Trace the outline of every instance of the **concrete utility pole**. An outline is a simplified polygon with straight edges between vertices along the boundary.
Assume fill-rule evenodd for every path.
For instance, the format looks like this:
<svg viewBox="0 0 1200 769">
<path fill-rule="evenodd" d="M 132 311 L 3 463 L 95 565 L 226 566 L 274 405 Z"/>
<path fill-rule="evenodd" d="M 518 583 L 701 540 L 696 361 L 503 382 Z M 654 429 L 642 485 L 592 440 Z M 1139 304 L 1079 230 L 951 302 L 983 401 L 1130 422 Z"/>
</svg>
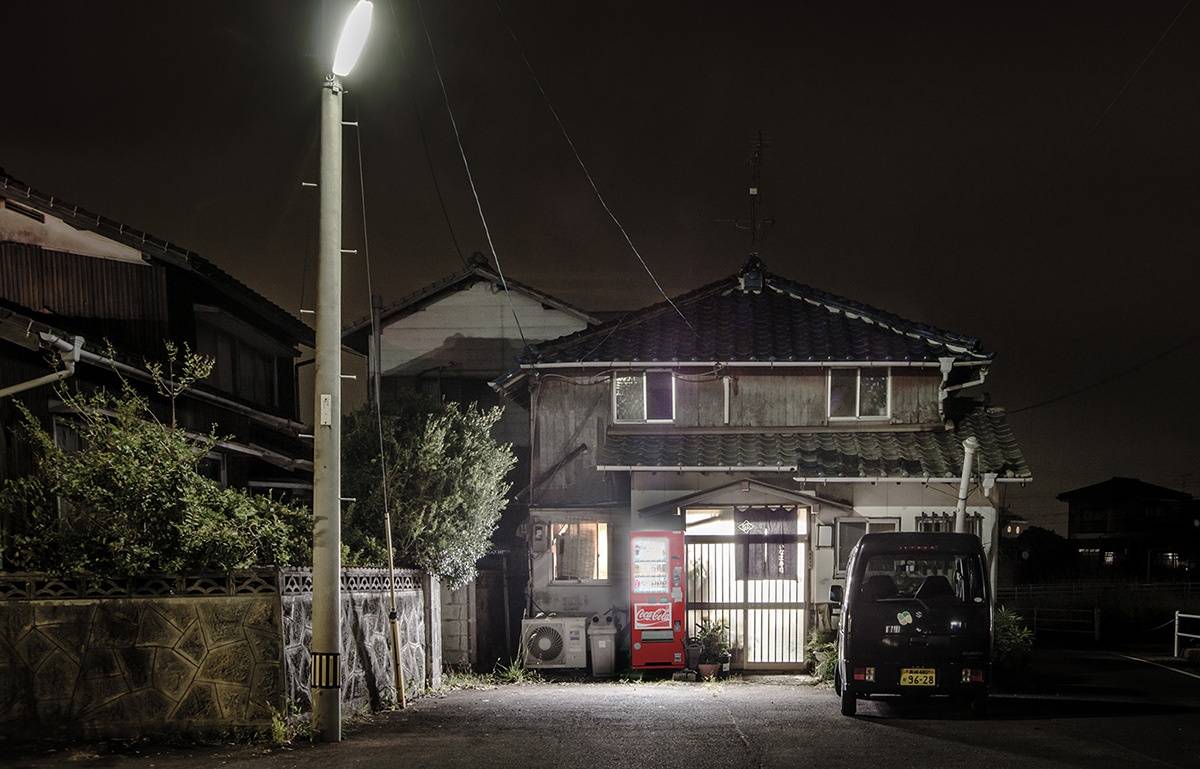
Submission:
<svg viewBox="0 0 1200 769">
<path fill-rule="evenodd" d="M 342 104 L 343 88 L 339 77 L 348 76 L 361 53 L 371 24 L 372 2 L 360 0 L 346 19 L 337 47 L 331 73 L 325 76 L 321 100 L 318 260 L 314 386 L 314 466 L 313 491 L 314 542 L 313 553 L 313 597 L 310 683 L 315 734 L 323 741 L 341 741 L 341 711 L 340 530 L 341 342 Z"/>
<path fill-rule="evenodd" d="M 323 85 L 321 102 L 320 199 L 314 390 L 315 403 L 313 509 L 314 519 L 312 637 L 311 648 L 311 684 L 314 728 L 322 741 L 341 740 L 340 525 L 341 338 L 342 85 L 336 75 L 328 74 Z"/>
<path fill-rule="evenodd" d="M 973 436 L 963 441 L 964 459 L 956 510 L 955 523 L 955 531 L 959 533 L 966 533 L 966 504 L 969 493 L 969 485 L 974 457 L 979 447 L 979 441 Z"/>
</svg>

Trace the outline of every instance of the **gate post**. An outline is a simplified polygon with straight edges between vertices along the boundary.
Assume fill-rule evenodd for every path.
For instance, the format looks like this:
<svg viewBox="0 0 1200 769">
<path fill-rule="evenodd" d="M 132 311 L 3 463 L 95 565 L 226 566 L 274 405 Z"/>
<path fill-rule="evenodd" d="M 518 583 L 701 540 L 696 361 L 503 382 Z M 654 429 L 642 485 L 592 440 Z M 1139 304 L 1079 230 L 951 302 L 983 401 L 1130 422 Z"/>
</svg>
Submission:
<svg viewBox="0 0 1200 769">
<path fill-rule="evenodd" d="M 424 629 L 423 647 L 425 655 L 426 687 L 430 689 L 437 689 L 441 686 L 442 678 L 441 610 L 440 581 L 435 574 L 423 573 L 422 590 Z"/>
</svg>

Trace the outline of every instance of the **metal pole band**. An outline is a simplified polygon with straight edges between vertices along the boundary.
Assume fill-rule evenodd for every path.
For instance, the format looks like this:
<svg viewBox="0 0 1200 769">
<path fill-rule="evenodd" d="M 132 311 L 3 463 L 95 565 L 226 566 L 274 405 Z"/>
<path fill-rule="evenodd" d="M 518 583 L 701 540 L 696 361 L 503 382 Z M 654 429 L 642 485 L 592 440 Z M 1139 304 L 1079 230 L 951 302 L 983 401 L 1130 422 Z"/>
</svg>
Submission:
<svg viewBox="0 0 1200 769">
<path fill-rule="evenodd" d="M 311 652 L 310 681 L 311 687 L 321 689 L 340 689 L 340 653 Z"/>
</svg>

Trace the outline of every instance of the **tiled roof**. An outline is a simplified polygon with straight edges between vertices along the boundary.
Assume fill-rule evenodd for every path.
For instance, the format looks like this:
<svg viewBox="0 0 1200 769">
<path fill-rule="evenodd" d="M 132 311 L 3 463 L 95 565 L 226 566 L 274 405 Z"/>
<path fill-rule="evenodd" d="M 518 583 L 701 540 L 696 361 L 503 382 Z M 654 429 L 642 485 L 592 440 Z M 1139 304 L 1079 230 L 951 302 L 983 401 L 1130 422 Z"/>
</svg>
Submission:
<svg viewBox="0 0 1200 769">
<path fill-rule="evenodd" d="M 294 316 L 200 255 L 175 244 L 89 211 L 55 196 L 40 191 L 10 176 L 0 167 L 0 194 L 17 197 L 18 202 L 67 222 L 75 227 L 93 232 L 137 250 L 143 254 L 143 258 L 152 259 L 187 270 L 201 277 L 225 295 L 256 314 L 296 341 L 311 346 L 314 342 L 314 334 L 311 328 Z"/>
<path fill-rule="evenodd" d="M 945 356 L 965 360 L 985 360 L 991 358 L 974 338 L 932 327 L 768 273 L 755 258 L 739 273 L 675 298 L 674 303 L 689 323 L 664 302 L 553 341 L 534 346 L 523 357 L 522 364 L 585 362 L 809 362 L 870 361 L 893 362 L 934 362 Z M 745 277 L 762 275 L 761 286 Z"/>
<path fill-rule="evenodd" d="M 1002 478 L 1031 479 L 1031 474 L 1001 409 L 980 407 L 960 419 L 956 430 L 804 432 L 771 433 L 767 430 L 739 432 L 645 433 L 610 432 L 598 456 L 597 466 L 611 468 L 689 468 L 785 470 L 806 478 L 952 478 L 960 476 L 963 462 L 962 442 L 972 435 L 980 442 L 975 473 L 995 473 Z"/>
</svg>

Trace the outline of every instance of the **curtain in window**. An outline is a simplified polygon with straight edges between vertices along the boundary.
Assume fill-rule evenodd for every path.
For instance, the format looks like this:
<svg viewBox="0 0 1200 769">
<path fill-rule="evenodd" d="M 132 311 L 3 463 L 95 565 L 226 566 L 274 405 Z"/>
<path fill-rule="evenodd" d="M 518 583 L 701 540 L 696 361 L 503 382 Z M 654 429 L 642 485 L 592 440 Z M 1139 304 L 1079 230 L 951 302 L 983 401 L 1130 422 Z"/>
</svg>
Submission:
<svg viewBox="0 0 1200 769">
<path fill-rule="evenodd" d="M 735 506 L 734 512 L 737 564 L 738 579 L 794 579 L 798 578 L 797 508 L 793 506 Z"/>
</svg>

